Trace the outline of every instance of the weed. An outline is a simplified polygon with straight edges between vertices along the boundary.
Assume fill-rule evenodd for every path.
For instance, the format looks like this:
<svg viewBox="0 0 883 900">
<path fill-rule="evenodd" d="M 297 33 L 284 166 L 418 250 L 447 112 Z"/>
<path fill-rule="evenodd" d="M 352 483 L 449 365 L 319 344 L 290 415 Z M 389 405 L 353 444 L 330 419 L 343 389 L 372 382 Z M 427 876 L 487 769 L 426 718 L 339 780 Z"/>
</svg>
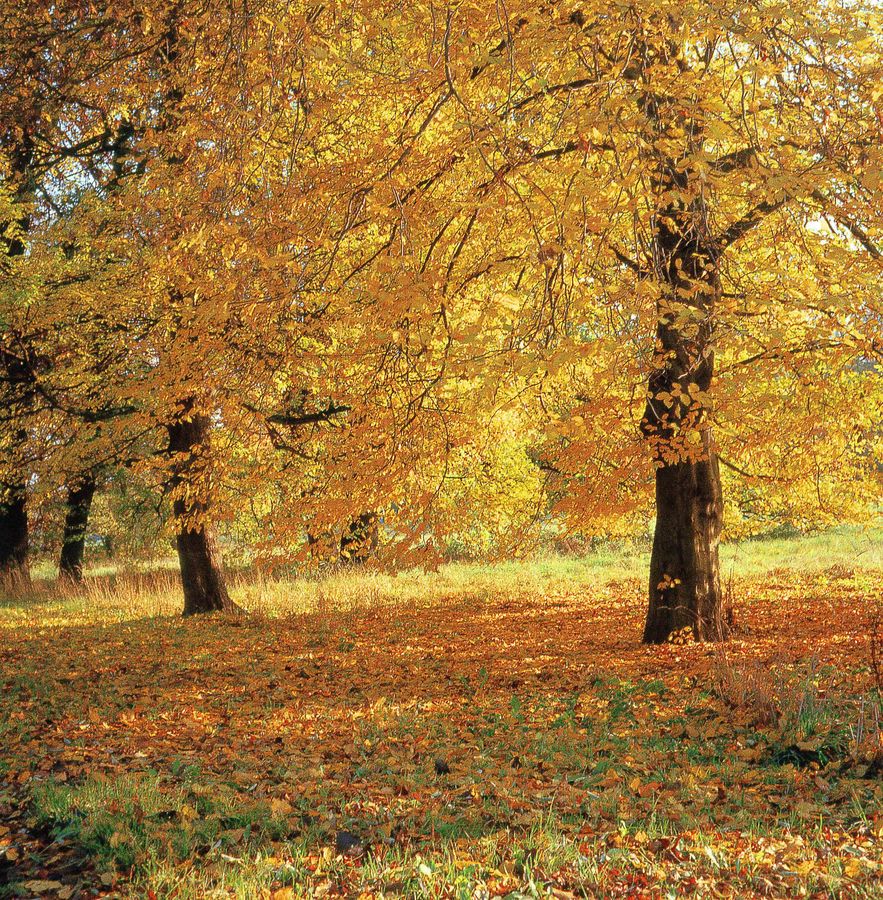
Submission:
<svg viewBox="0 0 883 900">
<path fill-rule="evenodd" d="M 714 687 L 719 698 L 730 707 L 747 713 L 753 726 L 777 725 L 781 713 L 776 695 L 775 684 L 768 669 L 755 662 L 740 666 L 732 661 L 724 648 L 717 646 L 712 665 L 712 676 Z"/>
</svg>

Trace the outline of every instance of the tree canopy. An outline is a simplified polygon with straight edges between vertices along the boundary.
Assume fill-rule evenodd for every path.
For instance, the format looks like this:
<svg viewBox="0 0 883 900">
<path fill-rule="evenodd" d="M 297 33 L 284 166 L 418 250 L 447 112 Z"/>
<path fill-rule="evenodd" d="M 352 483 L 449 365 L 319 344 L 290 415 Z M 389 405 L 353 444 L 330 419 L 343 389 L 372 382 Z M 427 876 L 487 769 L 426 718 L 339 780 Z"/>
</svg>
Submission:
<svg viewBox="0 0 883 900">
<path fill-rule="evenodd" d="M 608 534 L 648 516 L 657 503 L 646 640 L 662 640 L 685 626 L 704 639 L 726 636 L 716 549 L 723 529 L 738 535 L 782 521 L 800 526 L 867 517 L 882 497 L 883 207 L 883 19 L 875 5 L 848 2 L 752 3 L 352 3 L 345 7 L 276 2 L 28 0 L 3 10 L 0 98 L 2 281 L 0 296 L 4 568 L 24 565 L 20 520 L 30 504 L 102 465 L 130 467 L 166 494 L 182 560 L 201 584 L 218 565 L 211 531 L 248 522 L 254 552 L 275 559 L 307 554 L 321 535 L 340 536 L 363 514 L 382 521 L 381 549 L 403 562 L 434 559 L 448 536 L 470 535 L 480 553 L 520 553 L 544 526 Z M 194 601 L 196 610 L 226 606 L 222 581 Z"/>
</svg>

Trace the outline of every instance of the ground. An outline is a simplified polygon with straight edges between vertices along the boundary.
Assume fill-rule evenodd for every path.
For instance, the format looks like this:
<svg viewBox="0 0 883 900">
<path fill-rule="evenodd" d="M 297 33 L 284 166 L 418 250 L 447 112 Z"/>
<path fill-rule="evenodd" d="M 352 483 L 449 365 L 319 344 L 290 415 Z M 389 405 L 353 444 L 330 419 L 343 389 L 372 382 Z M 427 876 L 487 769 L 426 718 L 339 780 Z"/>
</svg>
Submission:
<svg viewBox="0 0 883 900">
<path fill-rule="evenodd" d="M 724 648 L 680 642 L 650 649 L 639 644 L 644 604 L 640 554 L 607 550 L 580 560 L 546 560 L 495 567 L 450 566 L 430 575 L 343 574 L 312 581 L 240 580 L 234 594 L 253 611 L 247 616 L 180 620 L 171 576 L 96 580 L 86 592 L 61 594 L 47 586 L 30 599 L 0 603 L 0 897 L 138 896 L 147 898 L 342 896 L 469 897 L 883 896 L 883 743 L 881 739 L 881 649 L 876 638 L 883 568 L 881 533 L 746 544 L 726 551 L 724 572 L 736 613 L 736 637 Z"/>
</svg>

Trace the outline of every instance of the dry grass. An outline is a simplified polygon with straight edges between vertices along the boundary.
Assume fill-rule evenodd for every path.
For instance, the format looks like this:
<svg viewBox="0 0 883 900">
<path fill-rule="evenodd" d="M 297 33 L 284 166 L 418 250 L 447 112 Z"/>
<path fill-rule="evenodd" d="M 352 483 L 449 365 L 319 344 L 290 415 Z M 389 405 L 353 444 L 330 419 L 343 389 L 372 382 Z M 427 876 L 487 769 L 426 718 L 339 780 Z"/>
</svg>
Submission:
<svg viewBox="0 0 883 900">
<path fill-rule="evenodd" d="M 298 615 L 319 611 L 351 611 L 385 605 L 418 607 L 471 598 L 482 600 L 517 595 L 536 600 L 562 593 L 590 593 L 610 585 L 623 585 L 629 594 L 642 591 L 649 560 L 645 544 L 615 542 L 585 557 L 548 556 L 493 564 L 449 563 L 433 571 L 411 570 L 391 575 L 368 567 L 332 569 L 317 576 L 269 575 L 258 569 L 229 573 L 232 598 L 247 611 L 270 617 Z M 97 566 L 87 569 L 87 581 L 80 586 L 55 581 L 46 565 L 40 567 L 31 590 L 0 593 L 0 627 L 84 625 L 177 615 L 181 610 L 180 582 L 172 560 L 163 560 L 149 568 L 130 570 Z M 883 528 L 862 530 L 844 528 L 812 536 L 747 541 L 722 547 L 722 575 L 737 609 L 746 599 L 746 588 L 737 584 L 780 572 L 833 573 L 847 576 L 858 569 L 860 579 L 876 571 L 883 572 Z"/>
</svg>

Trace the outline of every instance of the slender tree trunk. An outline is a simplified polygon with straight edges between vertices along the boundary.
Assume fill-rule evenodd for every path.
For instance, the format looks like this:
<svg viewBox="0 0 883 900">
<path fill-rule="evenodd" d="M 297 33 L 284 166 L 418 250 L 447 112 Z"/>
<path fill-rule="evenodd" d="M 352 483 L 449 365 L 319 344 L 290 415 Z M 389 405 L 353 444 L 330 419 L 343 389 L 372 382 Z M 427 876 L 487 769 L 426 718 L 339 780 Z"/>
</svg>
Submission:
<svg viewBox="0 0 883 900">
<path fill-rule="evenodd" d="M 68 488 L 66 514 L 63 540 L 59 563 L 59 577 L 80 584 L 83 580 L 83 567 L 86 535 L 90 511 L 96 487 L 96 481 L 92 475 L 87 475 Z"/>
<path fill-rule="evenodd" d="M 237 608 L 230 599 L 225 582 L 220 553 L 208 522 L 209 506 L 206 465 L 210 438 L 210 423 L 208 417 L 194 410 L 195 402 L 189 399 L 183 406 L 182 412 L 167 426 L 170 452 L 176 455 L 170 485 L 173 495 L 173 513 L 176 526 L 176 542 L 183 587 L 185 616 L 216 611 L 231 611 Z"/>
<path fill-rule="evenodd" d="M 0 582 L 13 589 L 31 586 L 28 563 L 29 534 L 26 492 L 23 485 L 6 487 L 6 498 L 0 502 Z"/>
</svg>

